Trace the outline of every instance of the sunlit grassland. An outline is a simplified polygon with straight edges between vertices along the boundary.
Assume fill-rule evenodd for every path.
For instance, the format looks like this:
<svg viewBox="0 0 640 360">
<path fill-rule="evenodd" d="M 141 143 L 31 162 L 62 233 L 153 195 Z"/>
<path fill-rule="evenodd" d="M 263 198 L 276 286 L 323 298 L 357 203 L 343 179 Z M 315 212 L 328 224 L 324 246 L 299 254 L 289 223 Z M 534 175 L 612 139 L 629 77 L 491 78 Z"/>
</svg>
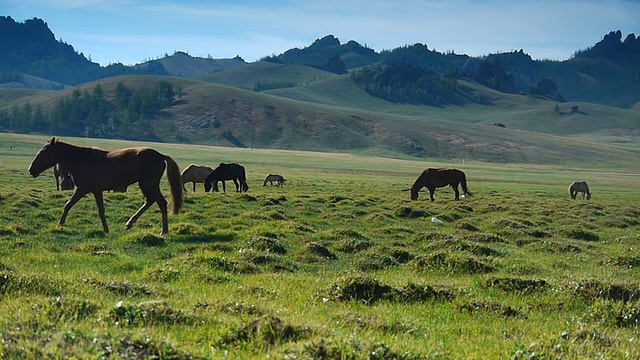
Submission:
<svg viewBox="0 0 640 360">
<path fill-rule="evenodd" d="M 57 192 L 50 170 L 34 179 L 27 173 L 28 164 L 47 137 L 0 134 L 0 348 L 4 357 L 96 358 L 100 357 L 229 358 L 347 358 L 639 358 L 640 291 L 638 246 L 640 239 L 640 185 L 636 174 L 546 165 L 448 164 L 334 154 L 143 143 L 173 157 L 183 169 L 190 163 L 214 166 L 220 162 L 236 161 L 246 166 L 250 188 L 247 194 L 236 194 L 230 182 L 225 193 L 186 192 L 182 213 L 170 217 L 170 234 L 160 238 L 160 215 L 156 208 L 146 212 L 132 230 L 123 225 L 144 201 L 135 185 L 126 193 L 105 193 L 106 213 L 112 233 L 102 234 L 94 200 L 87 196 L 72 209 L 64 228 L 56 225 L 70 192 Z M 425 192 L 413 203 L 405 191 L 425 167 L 454 166 L 466 171 L 472 196 L 455 203 L 451 189 L 439 189 L 432 204 Z M 588 180 L 594 194 L 591 200 L 570 200 L 566 187 L 574 180 Z M 70 143 L 114 149 L 141 143 L 63 138 Z M 283 189 L 261 185 L 267 173 L 281 173 L 287 180 Z M 432 216 L 444 221 L 440 224 L 431 223 Z M 167 180 L 161 184 L 167 195 Z"/>
</svg>

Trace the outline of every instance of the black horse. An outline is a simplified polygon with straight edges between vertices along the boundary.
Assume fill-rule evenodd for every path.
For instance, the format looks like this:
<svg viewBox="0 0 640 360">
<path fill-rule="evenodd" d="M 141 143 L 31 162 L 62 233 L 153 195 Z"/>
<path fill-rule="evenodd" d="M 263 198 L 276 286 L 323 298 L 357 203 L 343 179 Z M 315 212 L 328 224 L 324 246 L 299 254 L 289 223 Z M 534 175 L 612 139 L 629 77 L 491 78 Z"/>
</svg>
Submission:
<svg viewBox="0 0 640 360">
<path fill-rule="evenodd" d="M 205 192 L 209 192 L 213 187 L 213 191 L 218 192 L 218 181 L 222 181 L 223 191 L 226 192 L 225 180 L 232 180 L 236 186 L 236 192 L 244 192 L 248 191 L 248 184 L 247 184 L 245 168 L 237 163 L 220 163 L 220 165 L 216 168 L 206 177 L 204 182 Z"/>
<path fill-rule="evenodd" d="M 418 196 L 418 192 L 422 187 L 426 187 L 429 191 L 430 195 L 430 200 L 434 201 L 434 193 L 437 188 L 449 186 L 454 190 L 455 196 L 455 200 L 459 200 L 459 194 L 458 185 L 461 185 L 464 195 L 471 196 L 467 186 L 465 173 L 457 169 L 446 169 L 430 168 L 422 172 L 411 188 L 411 200 L 417 200 Z"/>
</svg>

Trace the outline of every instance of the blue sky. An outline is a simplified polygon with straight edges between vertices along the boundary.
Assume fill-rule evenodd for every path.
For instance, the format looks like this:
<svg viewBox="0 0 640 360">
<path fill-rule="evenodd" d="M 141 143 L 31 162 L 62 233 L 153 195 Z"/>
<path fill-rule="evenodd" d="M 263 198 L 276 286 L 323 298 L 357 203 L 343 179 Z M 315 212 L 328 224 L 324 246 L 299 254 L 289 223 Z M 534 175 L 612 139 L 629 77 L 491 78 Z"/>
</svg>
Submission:
<svg viewBox="0 0 640 360">
<path fill-rule="evenodd" d="M 36 17 L 45 21 L 58 40 L 68 43 L 93 61 L 103 65 L 120 62 L 129 65 L 183 51 L 193 56 L 228 58 L 238 55 L 248 62 L 253 62 L 264 56 L 281 53 L 291 48 L 308 46 L 315 40 L 329 34 L 335 35 L 343 44 L 352 39 L 377 51 L 419 43 L 441 52 L 449 51 L 474 56 L 522 49 L 536 59 L 567 60 L 575 51 L 592 46 L 610 31 L 621 30 L 624 38 L 630 33 L 640 34 L 640 0 L 334 0 L 312 1 L 296 0 L 183 1 L 145 0 L 0 0 L 0 16 L 11 16 L 17 23 Z"/>
</svg>

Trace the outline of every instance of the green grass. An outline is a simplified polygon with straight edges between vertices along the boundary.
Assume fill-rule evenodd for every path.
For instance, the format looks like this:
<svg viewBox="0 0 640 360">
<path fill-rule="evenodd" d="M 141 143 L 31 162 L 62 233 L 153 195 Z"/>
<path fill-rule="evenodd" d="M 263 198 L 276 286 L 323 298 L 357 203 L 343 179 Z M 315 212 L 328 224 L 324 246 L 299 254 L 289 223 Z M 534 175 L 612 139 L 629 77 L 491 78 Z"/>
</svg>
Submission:
<svg viewBox="0 0 640 360">
<path fill-rule="evenodd" d="M 111 233 L 103 235 L 94 200 L 87 197 L 74 206 L 63 228 L 56 225 L 69 192 L 56 192 L 53 177 L 48 171 L 33 180 L 25 170 L 46 137 L 0 134 L 0 351 L 4 358 L 265 358 L 343 358 L 347 359 L 570 358 L 639 358 L 640 282 L 636 249 L 640 232 L 639 190 L 637 176 L 620 172 L 609 174 L 585 166 L 575 169 L 550 166 L 471 164 L 457 166 L 466 172 L 473 195 L 455 203 L 451 189 L 439 189 L 432 204 L 422 192 L 418 201 L 410 202 L 407 189 L 424 168 L 448 164 L 335 154 L 154 144 L 147 144 L 176 159 L 182 169 L 190 163 L 213 165 L 222 161 L 237 161 L 247 168 L 250 190 L 247 194 L 186 192 L 183 212 L 170 218 L 170 234 L 160 238 L 160 215 L 155 207 L 145 213 L 132 230 L 123 225 L 143 202 L 135 185 L 126 193 L 105 193 L 105 205 Z M 575 179 L 587 180 L 594 194 L 590 201 L 570 200 L 567 187 Z M 112 149 L 134 145 L 130 142 L 63 138 L 69 142 Z M 281 173 L 288 180 L 283 189 L 261 185 L 267 173 Z M 432 216 L 444 221 L 440 224 L 431 223 Z"/>
</svg>

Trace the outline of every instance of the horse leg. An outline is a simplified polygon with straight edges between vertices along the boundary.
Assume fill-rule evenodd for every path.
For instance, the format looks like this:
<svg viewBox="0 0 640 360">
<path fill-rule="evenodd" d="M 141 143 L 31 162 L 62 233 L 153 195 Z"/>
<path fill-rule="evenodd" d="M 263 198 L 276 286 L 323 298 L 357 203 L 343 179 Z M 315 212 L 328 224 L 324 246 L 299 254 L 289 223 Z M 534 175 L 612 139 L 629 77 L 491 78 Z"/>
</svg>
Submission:
<svg viewBox="0 0 640 360">
<path fill-rule="evenodd" d="M 455 200 L 458 201 L 459 199 L 459 193 L 458 184 L 452 184 L 451 187 L 453 188 L 455 195 Z"/>
<path fill-rule="evenodd" d="M 169 232 L 168 225 L 168 218 L 167 207 L 168 203 L 164 197 L 159 191 L 156 195 L 158 197 L 155 201 L 160 209 L 162 217 L 162 231 L 160 235 L 164 235 L 168 233 Z"/>
<path fill-rule="evenodd" d="M 95 198 L 98 209 L 98 213 L 102 223 L 104 233 L 107 234 L 109 233 L 109 229 L 107 223 L 105 215 L 103 199 L 103 193 L 100 191 L 96 191 L 93 193 Z"/>
<path fill-rule="evenodd" d="M 233 179 L 232 179 L 234 184 L 236 188 L 236 192 L 241 192 L 241 189 L 239 184 L 236 178 L 235 178 Z"/>
<path fill-rule="evenodd" d="M 195 194 L 196 188 L 196 182 L 194 179 L 193 184 L 193 191 Z"/>
<path fill-rule="evenodd" d="M 434 197 L 435 187 L 427 187 L 428 191 L 429 191 L 431 203 L 432 202 L 435 200 Z"/>
<path fill-rule="evenodd" d="M 126 228 L 129 229 L 133 226 L 138 219 L 155 201 L 148 197 L 146 197 L 145 203 L 141 206 L 135 214 L 128 220 L 126 224 Z"/>
<path fill-rule="evenodd" d="M 67 216 L 71 208 L 83 197 L 88 193 L 81 191 L 77 188 L 70 200 L 67 201 L 64 208 L 63 213 L 59 221 L 60 226 L 64 225 Z"/>
</svg>

